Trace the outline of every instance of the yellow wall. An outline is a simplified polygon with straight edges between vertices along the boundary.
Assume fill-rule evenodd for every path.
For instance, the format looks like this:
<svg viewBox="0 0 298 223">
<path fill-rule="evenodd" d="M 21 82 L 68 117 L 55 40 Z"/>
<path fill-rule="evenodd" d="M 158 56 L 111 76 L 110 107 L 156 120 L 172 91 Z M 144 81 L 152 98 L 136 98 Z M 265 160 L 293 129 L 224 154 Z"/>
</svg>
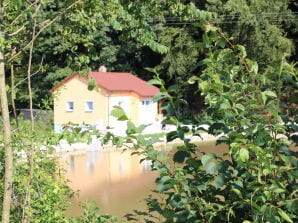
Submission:
<svg viewBox="0 0 298 223">
<path fill-rule="evenodd" d="M 139 123 L 139 113 L 140 99 L 137 94 L 136 94 L 132 92 L 131 95 L 131 117 L 133 117 L 132 120 L 134 123 Z"/>
<path fill-rule="evenodd" d="M 107 106 L 108 102 L 106 96 L 104 96 L 105 91 L 100 89 L 91 91 L 87 90 L 87 80 L 79 77 L 74 77 L 58 89 L 55 91 L 54 108 L 54 124 L 66 124 L 70 122 L 77 124 L 83 124 L 81 123 L 91 124 L 95 124 L 100 118 L 103 122 L 103 124 L 107 124 L 107 113 L 108 115 Z M 94 108 L 93 112 L 86 112 L 84 107 L 86 101 L 93 101 Z M 74 112 L 66 112 L 66 105 L 67 101 L 74 101 Z"/>
</svg>

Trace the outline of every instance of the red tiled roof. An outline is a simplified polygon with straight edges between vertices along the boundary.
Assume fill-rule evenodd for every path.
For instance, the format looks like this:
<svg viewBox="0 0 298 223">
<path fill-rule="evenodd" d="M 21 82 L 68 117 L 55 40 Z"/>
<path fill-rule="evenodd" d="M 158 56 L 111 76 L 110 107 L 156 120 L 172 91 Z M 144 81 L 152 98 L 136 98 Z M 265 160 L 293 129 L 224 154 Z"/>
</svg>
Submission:
<svg viewBox="0 0 298 223">
<path fill-rule="evenodd" d="M 100 86 L 101 86 L 110 91 L 132 91 L 143 97 L 152 96 L 153 96 L 159 92 L 158 88 L 152 85 L 150 85 L 145 81 L 130 73 L 116 72 L 90 72 L 88 77 L 91 77 L 95 79 L 96 83 Z"/>
<path fill-rule="evenodd" d="M 104 88 L 109 91 L 132 91 L 143 97 L 149 97 L 153 96 L 158 93 L 159 93 L 159 88 L 149 84 L 145 81 L 130 73 L 118 72 L 89 72 L 88 77 L 89 77 L 95 78 L 94 79 L 98 85 Z M 77 73 L 75 73 L 65 79 L 52 88 L 51 91 L 54 91 L 62 85 L 77 75 Z"/>
</svg>

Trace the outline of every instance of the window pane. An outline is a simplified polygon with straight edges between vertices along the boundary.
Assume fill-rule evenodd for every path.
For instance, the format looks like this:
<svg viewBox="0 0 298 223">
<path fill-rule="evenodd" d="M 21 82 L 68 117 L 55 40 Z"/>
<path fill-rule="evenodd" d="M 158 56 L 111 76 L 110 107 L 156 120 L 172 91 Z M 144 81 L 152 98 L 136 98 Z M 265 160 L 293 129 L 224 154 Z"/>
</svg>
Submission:
<svg viewBox="0 0 298 223">
<path fill-rule="evenodd" d="M 85 111 L 92 112 L 94 108 L 93 107 L 93 102 L 91 101 L 86 101 L 85 104 Z"/>
<path fill-rule="evenodd" d="M 142 105 L 142 109 L 145 110 L 150 110 L 152 107 L 153 101 L 149 99 L 146 99 L 141 101 Z"/>
<path fill-rule="evenodd" d="M 68 112 L 74 111 L 74 102 L 72 101 L 67 101 L 66 106 L 66 111 L 70 111 Z"/>
</svg>

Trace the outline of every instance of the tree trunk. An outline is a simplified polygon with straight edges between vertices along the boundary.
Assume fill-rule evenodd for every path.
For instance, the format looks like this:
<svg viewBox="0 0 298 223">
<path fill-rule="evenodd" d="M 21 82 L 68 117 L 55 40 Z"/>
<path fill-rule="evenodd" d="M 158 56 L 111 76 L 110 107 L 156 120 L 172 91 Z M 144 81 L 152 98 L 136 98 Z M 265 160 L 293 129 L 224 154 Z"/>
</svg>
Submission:
<svg viewBox="0 0 298 223">
<path fill-rule="evenodd" d="M 10 123 L 8 106 L 6 89 L 5 82 L 4 58 L 3 54 L 0 50 L 0 99 L 2 115 L 3 125 L 3 142 L 5 150 L 5 164 L 4 187 L 3 204 L 2 211 L 2 223 L 9 223 L 10 212 L 10 208 L 12 199 L 11 197 L 12 193 L 12 188 L 13 166 L 13 154 L 11 144 L 11 128 Z"/>
</svg>

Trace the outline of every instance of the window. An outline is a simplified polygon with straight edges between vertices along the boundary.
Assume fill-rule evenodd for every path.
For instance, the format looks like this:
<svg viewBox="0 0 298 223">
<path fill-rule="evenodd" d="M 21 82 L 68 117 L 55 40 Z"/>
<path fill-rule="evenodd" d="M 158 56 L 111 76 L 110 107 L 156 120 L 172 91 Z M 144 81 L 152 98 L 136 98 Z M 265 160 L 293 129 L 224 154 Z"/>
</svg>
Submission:
<svg viewBox="0 0 298 223">
<path fill-rule="evenodd" d="M 125 101 L 118 101 L 117 104 L 119 107 L 123 108 L 124 102 Z"/>
<path fill-rule="evenodd" d="M 146 100 L 142 100 L 142 109 L 145 110 L 150 110 L 152 107 L 153 101 L 148 99 L 144 99 Z"/>
<path fill-rule="evenodd" d="M 66 104 L 66 111 L 69 112 L 73 112 L 74 110 L 74 102 L 72 101 L 67 101 Z"/>
<path fill-rule="evenodd" d="M 93 112 L 94 108 L 93 103 L 93 101 L 86 101 L 85 104 L 85 111 L 88 112 Z"/>
</svg>

